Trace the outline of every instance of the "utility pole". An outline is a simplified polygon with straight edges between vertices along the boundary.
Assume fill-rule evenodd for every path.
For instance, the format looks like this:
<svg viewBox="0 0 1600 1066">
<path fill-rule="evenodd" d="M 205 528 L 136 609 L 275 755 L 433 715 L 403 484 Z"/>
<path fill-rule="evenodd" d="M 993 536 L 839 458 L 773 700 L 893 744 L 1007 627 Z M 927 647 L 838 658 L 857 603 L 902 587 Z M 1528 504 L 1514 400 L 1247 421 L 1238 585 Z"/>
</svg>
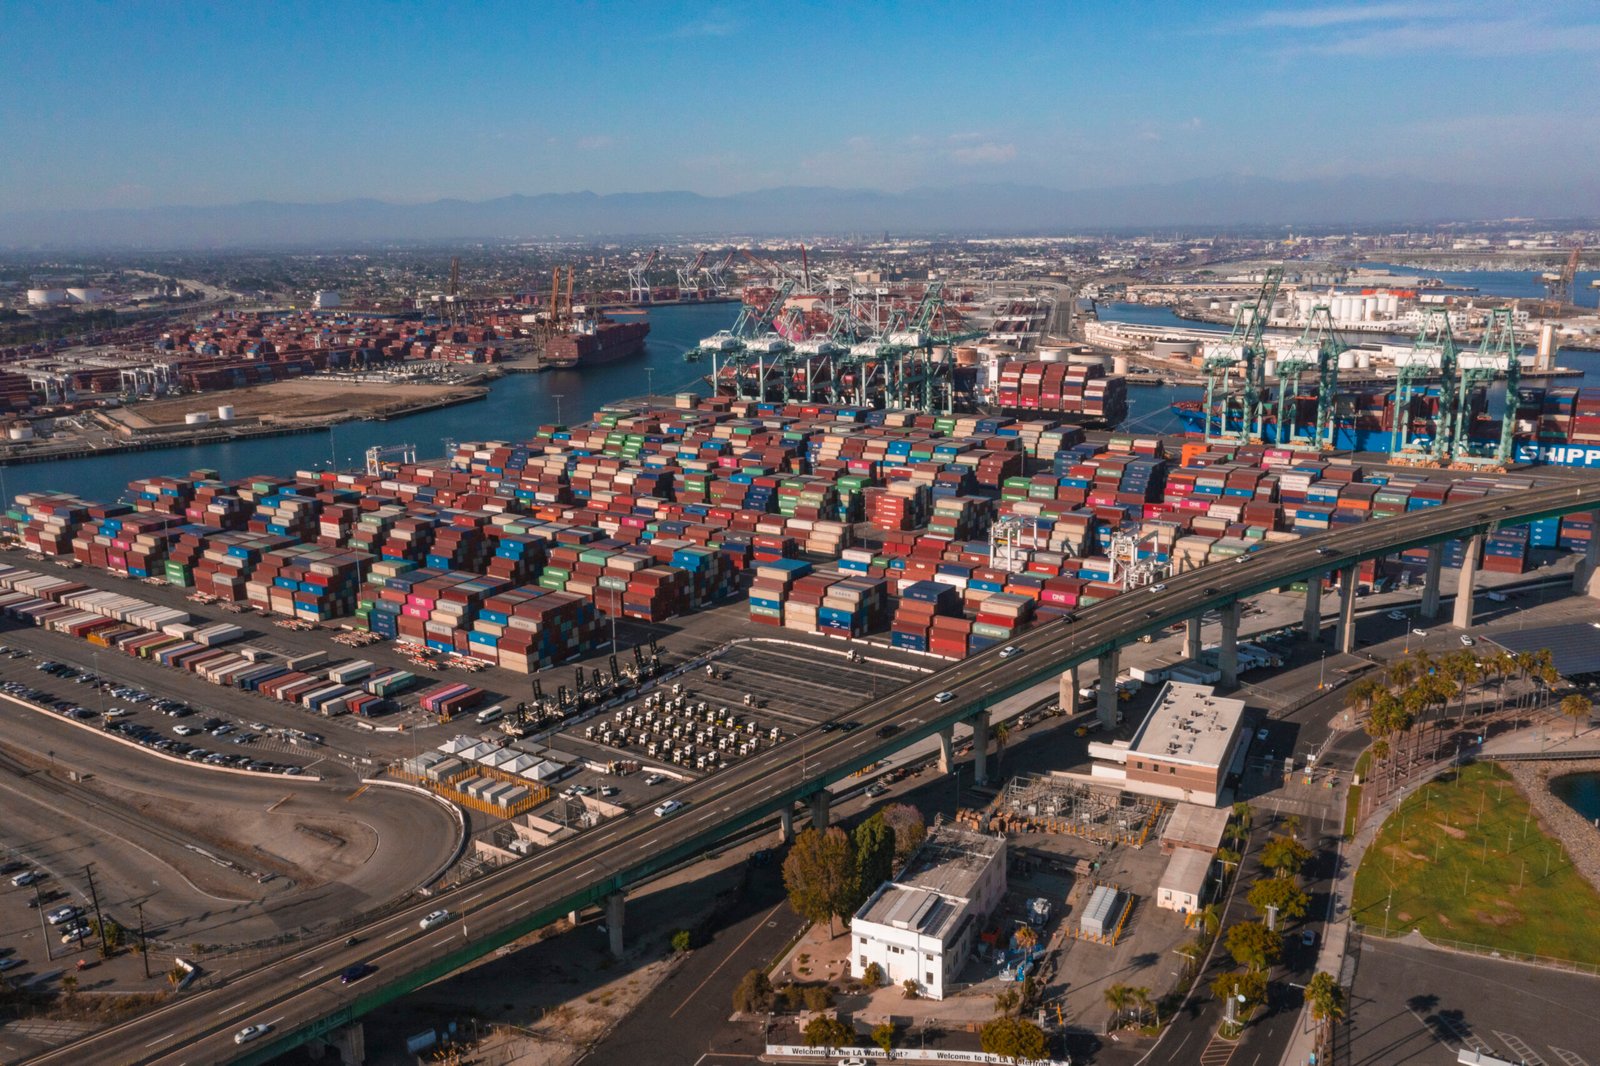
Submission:
<svg viewBox="0 0 1600 1066">
<path fill-rule="evenodd" d="M 148 949 L 146 937 L 146 929 L 143 914 L 143 906 L 141 902 L 136 904 L 139 923 L 139 946 L 143 964 L 144 975 L 147 980 L 151 977 L 148 960 Z"/>
<path fill-rule="evenodd" d="M 47 961 L 53 961 L 53 950 L 50 939 L 48 926 L 46 920 L 46 915 L 38 880 L 33 885 L 35 896 L 35 905 L 40 918 L 42 938 L 47 952 Z"/>
<path fill-rule="evenodd" d="M 101 943 L 102 957 L 109 955 L 105 926 L 92 876 L 92 864 L 85 866 L 85 872 L 88 883 L 92 905 L 94 909 L 98 933 Z"/>
</svg>

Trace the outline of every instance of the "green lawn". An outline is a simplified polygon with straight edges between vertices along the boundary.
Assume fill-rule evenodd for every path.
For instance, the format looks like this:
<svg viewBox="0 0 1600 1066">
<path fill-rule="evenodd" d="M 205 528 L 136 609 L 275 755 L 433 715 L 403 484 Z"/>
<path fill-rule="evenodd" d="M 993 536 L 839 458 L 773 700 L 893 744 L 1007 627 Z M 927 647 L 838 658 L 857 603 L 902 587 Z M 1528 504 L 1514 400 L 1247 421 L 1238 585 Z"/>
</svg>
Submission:
<svg viewBox="0 0 1600 1066">
<path fill-rule="evenodd" d="M 1591 963 L 1600 962 L 1600 895 L 1571 865 L 1561 845 L 1541 831 L 1524 797 L 1507 773 L 1492 763 L 1473 763 L 1422 788 L 1387 819 L 1357 872 L 1353 916 L 1372 932 L 1382 934 L 1386 923 L 1392 936 L 1417 928 L 1426 936 L 1464 941 L 1497 949 Z"/>
</svg>

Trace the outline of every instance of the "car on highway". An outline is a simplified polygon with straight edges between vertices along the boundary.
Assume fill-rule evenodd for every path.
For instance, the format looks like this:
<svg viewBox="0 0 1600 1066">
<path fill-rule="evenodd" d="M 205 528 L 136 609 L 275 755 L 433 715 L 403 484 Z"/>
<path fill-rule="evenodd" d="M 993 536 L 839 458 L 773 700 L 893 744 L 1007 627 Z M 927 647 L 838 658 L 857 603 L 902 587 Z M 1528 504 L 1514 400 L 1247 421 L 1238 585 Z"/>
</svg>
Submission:
<svg viewBox="0 0 1600 1066">
<path fill-rule="evenodd" d="M 681 801 L 674 799 L 669 799 L 656 807 L 653 812 L 656 817 L 661 818 L 669 817 L 684 808 L 685 804 Z"/>
<path fill-rule="evenodd" d="M 1475 646 L 1476 642 L 1475 638 L 1467 634 L 1463 634 L 1458 638 L 1461 645 L 1465 647 L 1471 647 Z"/>
<path fill-rule="evenodd" d="M 1021 653 L 1023 650 L 1020 646 L 1014 645 L 1010 645 L 1001 650 L 998 657 L 1003 660 L 1009 659 Z"/>
<path fill-rule="evenodd" d="M 446 909 L 440 909 L 429 913 L 420 920 L 419 927 L 424 931 L 429 930 L 447 922 L 453 917 L 450 911 Z"/>
<path fill-rule="evenodd" d="M 1416 627 L 1411 630 L 1413 635 L 1420 637 L 1428 637 L 1428 631 L 1424 628 Z"/>
<path fill-rule="evenodd" d="M 865 793 L 868 797 L 875 798 L 889 792 L 888 786 L 880 782 L 876 782 L 865 789 Z"/>
<path fill-rule="evenodd" d="M 45 875 L 37 870 L 29 870 L 12 877 L 11 884 L 15 887 L 25 887 L 45 879 Z"/>
<path fill-rule="evenodd" d="M 376 966 L 369 963 L 364 963 L 348 967 L 341 973 L 340 978 L 342 984 L 351 984 L 376 971 Z"/>
<path fill-rule="evenodd" d="M 947 703 L 953 700 L 956 695 L 952 692 L 947 690 L 938 692 L 934 697 L 934 702 L 941 704 Z"/>
<path fill-rule="evenodd" d="M 892 723 L 888 723 L 879 727 L 876 733 L 879 738 L 887 738 L 897 733 L 900 728 L 897 724 Z"/>
<path fill-rule="evenodd" d="M 1153 593 L 1159 593 L 1165 591 L 1167 586 L 1163 583 L 1157 583 L 1150 586 L 1150 591 Z"/>
<path fill-rule="evenodd" d="M 837 724 L 830 721 L 822 723 L 819 727 L 819 732 L 825 734 L 830 733 L 839 728 Z"/>
<path fill-rule="evenodd" d="M 248 1025 L 234 1035 L 234 1041 L 237 1046 L 256 1040 L 271 1031 L 271 1025 L 267 1023 Z"/>
<path fill-rule="evenodd" d="M 1335 550 L 1330 546 L 1324 545 L 1316 548 L 1316 553 L 1320 556 L 1330 556 L 1335 554 Z"/>
</svg>

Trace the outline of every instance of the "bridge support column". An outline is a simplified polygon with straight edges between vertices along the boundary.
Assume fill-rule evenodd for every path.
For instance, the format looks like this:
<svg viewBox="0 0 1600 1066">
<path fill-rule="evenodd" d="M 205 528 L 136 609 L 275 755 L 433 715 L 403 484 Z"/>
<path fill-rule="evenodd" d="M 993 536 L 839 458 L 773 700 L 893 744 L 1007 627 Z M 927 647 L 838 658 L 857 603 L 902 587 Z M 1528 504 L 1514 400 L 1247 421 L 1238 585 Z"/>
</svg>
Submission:
<svg viewBox="0 0 1600 1066">
<path fill-rule="evenodd" d="M 1202 623 L 1199 617 L 1187 619 L 1186 653 L 1189 658 L 1197 660 L 1202 654 Z"/>
<path fill-rule="evenodd" d="M 810 812 L 812 827 L 820 832 L 828 828 L 830 813 L 829 805 L 831 796 L 825 791 L 819 791 L 811 796 L 808 801 Z"/>
<path fill-rule="evenodd" d="M 1436 544 L 1429 546 L 1419 614 L 1422 619 L 1432 620 L 1438 617 L 1440 603 L 1440 585 L 1443 557 L 1443 546 Z"/>
<path fill-rule="evenodd" d="M 621 958 L 624 953 L 623 925 L 625 914 L 625 896 L 621 893 L 614 893 L 605 899 L 605 912 L 610 952 L 614 958 Z"/>
<path fill-rule="evenodd" d="M 1336 627 L 1335 642 L 1337 653 L 1350 654 L 1354 648 L 1356 591 L 1359 574 L 1358 566 L 1353 565 L 1340 572 L 1339 611 Z"/>
<path fill-rule="evenodd" d="M 1079 708 L 1081 686 L 1080 665 L 1075 663 L 1068 671 L 1071 689 L 1070 701 L 1062 700 L 1062 708 L 1069 714 L 1075 714 Z"/>
<path fill-rule="evenodd" d="M 981 711 L 969 720 L 973 731 L 974 784 L 981 786 L 987 783 L 987 753 L 990 737 L 988 710 Z"/>
<path fill-rule="evenodd" d="M 1477 573 L 1484 543 L 1484 535 L 1480 533 L 1467 540 L 1460 570 L 1452 622 L 1455 627 L 1463 629 L 1471 628 L 1474 609 L 1474 598 Z"/>
<path fill-rule="evenodd" d="M 1235 689 L 1238 684 L 1238 633 L 1241 611 L 1239 601 L 1234 601 L 1221 608 L 1221 626 L 1222 630 L 1218 658 L 1221 675 L 1221 684 L 1224 689 Z"/>
<path fill-rule="evenodd" d="M 1583 558 L 1579 563 L 1574 573 L 1573 582 L 1573 591 L 1593 597 L 1600 598 L 1600 580 L 1596 580 L 1597 568 L 1600 564 L 1600 537 L 1591 535 Z"/>
<path fill-rule="evenodd" d="M 1302 623 L 1303 635 L 1308 642 L 1315 643 L 1320 642 L 1322 622 L 1321 615 L 1321 604 L 1322 586 L 1325 579 L 1325 575 L 1317 574 L 1308 579 Z"/>
<path fill-rule="evenodd" d="M 1100 656 L 1098 662 L 1099 668 L 1097 710 L 1098 720 L 1104 728 L 1111 729 L 1117 725 L 1120 714 L 1118 708 L 1117 677 L 1119 670 L 1119 653 L 1114 650 Z"/>
<path fill-rule="evenodd" d="M 794 836 L 793 817 L 793 807 L 787 807 L 779 811 L 779 842 L 785 844 L 792 842 Z"/>
<path fill-rule="evenodd" d="M 939 750 L 938 769 L 943 774 L 949 774 L 952 770 L 954 763 L 954 733 L 953 726 L 942 729 L 937 735 L 939 740 Z"/>
<path fill-rule="evenodd" d="M 364 1027 L 361 1022 L 355 1022 L 330 1033 L 326 1038 L 327 1042 L 339 1055 L 342 1066 L 362 1066 L 365 1060 L 365 1050 Z"/>
</svg>

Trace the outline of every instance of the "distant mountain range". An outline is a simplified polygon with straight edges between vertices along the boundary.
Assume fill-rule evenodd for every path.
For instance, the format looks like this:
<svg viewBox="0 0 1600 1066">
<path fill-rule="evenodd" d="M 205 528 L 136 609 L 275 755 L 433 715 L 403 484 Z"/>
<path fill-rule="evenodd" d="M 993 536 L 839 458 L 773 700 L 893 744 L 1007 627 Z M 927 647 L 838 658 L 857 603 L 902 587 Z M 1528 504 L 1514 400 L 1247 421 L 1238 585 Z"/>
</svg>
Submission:
<svg viewBox="0 0 1600 1066">
<path fill-rule="evenodd" d="M 329 246 L 393 241 L 747 234 L 1044 234 L 1124 228 L 1412 224 L 1511 217 L 1568 217 L 1593 213 L 1600 187 L 1516 190 L 1432 182 L 1352 176 L 1318 180 L 1282 181 L 1249 177 L 1203 178 L 1177 183 L 1068 191 L 1015 184 L 968 185 L 894 192 L 824 187 L 782 187 L 724 196 L 677 191 L 599 195 L 589 192 L 509 196 L 483 201 L 448 199 L 410 205 L 357 199 L 326 203 L 251 202 L 226 205 L 0 213 L 0 245 L 15 248 L 217 248 L 247 246 Z"/>
</svg>

